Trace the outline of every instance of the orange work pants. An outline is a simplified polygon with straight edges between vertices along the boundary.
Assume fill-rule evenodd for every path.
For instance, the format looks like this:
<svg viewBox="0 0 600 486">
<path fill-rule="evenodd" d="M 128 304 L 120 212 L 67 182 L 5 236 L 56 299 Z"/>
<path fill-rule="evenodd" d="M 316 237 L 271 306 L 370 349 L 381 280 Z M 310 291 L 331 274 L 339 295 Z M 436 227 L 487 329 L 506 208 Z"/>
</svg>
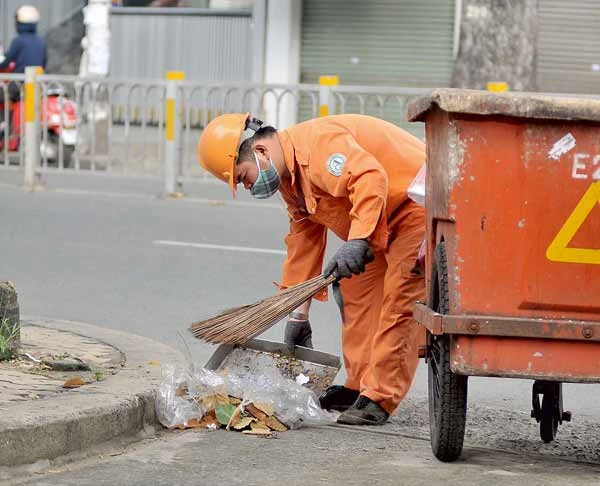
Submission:
<svg viewBox="0 0 600 486">
<path fill-rule="evenodd" d="M 424 237 L 424 214 L 420 207 L 405 214 L 399 217 L 390 228 L 391 236 L 387 252 L 375 254 L 375 260 L 367 266 L 363 274 L 339 281 L 344 305 L 343 306 L 342 347 L 347 376 L 346 387 L 356 390 L 382 406 L 391 415 L 407 393 L 412 383 L 418 362 L 418 346 L 421 332 L 411 315 L 415 301 L 424 299 L 424 277 L 411 273 Z"/>
</svg>

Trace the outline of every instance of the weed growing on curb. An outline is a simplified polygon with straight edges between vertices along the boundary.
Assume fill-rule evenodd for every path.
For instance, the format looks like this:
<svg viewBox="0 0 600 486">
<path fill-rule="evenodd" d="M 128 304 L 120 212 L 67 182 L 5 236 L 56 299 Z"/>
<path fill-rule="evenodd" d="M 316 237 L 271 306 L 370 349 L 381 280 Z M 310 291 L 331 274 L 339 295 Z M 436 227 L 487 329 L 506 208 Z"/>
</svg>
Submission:
<svg viewBox="0 0 600 486">
<path fill-rule="evenodd" d="M 14 353 L 14 349 L 13 345 L 19 334 L 19 326 L 11 326 L 9 321 L 6 317 L 0 321 L 0 360 L 6 360 L 12 358 Z"/>
</svg>

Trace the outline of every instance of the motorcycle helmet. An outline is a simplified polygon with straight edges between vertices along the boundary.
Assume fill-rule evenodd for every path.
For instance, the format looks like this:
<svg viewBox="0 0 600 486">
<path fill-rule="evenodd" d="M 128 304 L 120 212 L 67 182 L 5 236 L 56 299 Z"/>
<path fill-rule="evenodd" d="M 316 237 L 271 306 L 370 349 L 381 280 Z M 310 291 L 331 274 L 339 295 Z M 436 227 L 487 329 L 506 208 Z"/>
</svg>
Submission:
<svg viewBox="0 0 600 486">
<path fill-rule="evenodd" d="M 40 21 L 40 16 L 39 12 L 36 7 L 29 5 L 23 5 L 16 10 L 16 22 L 24 24 L 36 24 Z"/>
</svg>

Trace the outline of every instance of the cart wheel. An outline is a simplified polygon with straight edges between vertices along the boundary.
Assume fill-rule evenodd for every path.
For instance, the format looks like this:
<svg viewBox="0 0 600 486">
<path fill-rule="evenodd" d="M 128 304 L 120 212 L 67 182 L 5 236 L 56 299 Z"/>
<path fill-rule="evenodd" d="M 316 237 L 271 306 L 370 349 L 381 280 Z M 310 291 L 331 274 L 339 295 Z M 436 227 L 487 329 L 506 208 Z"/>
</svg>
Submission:
<svg viewBox="0 0 600 486">
<path fill-rule="evenodd" d="M 559 415 L 558 404 L 555 395 L 551 393 L 547 393 L 543 395 L 541 412 L 540 429 L 540 435 L 542 440 L 546 443 L 553 441 L 556 437 L 559 423 Z"/>
<path fill-rule="evenodd" d="M 468 384 L 468 377 L 455 374 L 451 371 L 450 362 L 450 336 L 446 335 L 436 336 L 428 334 L 428 393 L 431 445 L 434 456 L 444 462 L 450 462 L 456 460 L 460 455 L 462 450 L 465 430 Z M 444 243 L 440 243 L 435 249 L 432 268 L 431 291 L 429 305 L 439 313 L 444 314 L 449 312 L 449 296 L 446 252 Z"/>
</svg>

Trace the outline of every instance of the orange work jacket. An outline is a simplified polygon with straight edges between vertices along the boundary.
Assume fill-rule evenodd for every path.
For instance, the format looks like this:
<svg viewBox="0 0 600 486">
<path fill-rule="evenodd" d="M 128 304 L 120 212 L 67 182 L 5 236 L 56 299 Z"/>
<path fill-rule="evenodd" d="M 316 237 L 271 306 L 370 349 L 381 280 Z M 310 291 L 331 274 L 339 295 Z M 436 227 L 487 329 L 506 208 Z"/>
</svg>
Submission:
<svg viewBox="0 0 600 486">
<path fill-rule="evenodd" d="M 363 115 L 336 115 L 311 120 L 298 124 L 278 133 L 286 164 L 291 176 L 281 181 L 280 192 L 287 205 L 291 228 L 285 240 L 287 245 L 287 258 L 284 264 L 281 289 L 306 281 L 322 273 L 322 269 L 328 228 L 343 240 L 366 238 L 374 251 L 385 251 L 389 240 L 395 236 L 394 224 L 408 211 L 423 210 L 418 206 L 408 203 L 407 189 L 425 160 L 425 144 L 416 137 L 396 126 L 383 120 Z M 314 297 L 322 300 L 327 297 L 326 291 Z"/>
</svg>

